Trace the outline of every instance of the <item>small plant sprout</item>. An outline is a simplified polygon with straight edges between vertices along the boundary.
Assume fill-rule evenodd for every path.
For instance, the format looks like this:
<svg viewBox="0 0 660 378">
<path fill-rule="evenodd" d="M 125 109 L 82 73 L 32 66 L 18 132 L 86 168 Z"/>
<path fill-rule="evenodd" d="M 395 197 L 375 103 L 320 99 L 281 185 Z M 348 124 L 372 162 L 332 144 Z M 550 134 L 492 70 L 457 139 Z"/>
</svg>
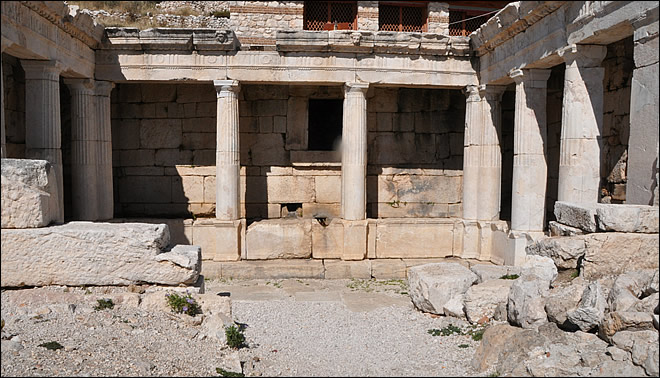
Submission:
<svg viewBox="0 0 660 378">
<path fill-rule="evenodd" d="M 112 299 L 97 299 L 97 305 L 93 308 L 97 311 L 108 309 L 112 309 L 114 306 Z"/>
<path fill-rule="evenodd" d="M 510 274 L 512 275 L 504 275 L 499 278 L 501 279 L 510 280 L 514 280 L 520 277 L 518 276 L 520 275 L 515 274 Z"/>
<path fill-rule="evenodd" d="M 192 297 L 188 292 L 184 297 L 176 293 L 167 293 L 166 296 L 167 302 L 172 311 L 176 313 L 184 313 L 191 316 L 195 316 L 197 314 L 201 314 L 201 308 L 197 302 Z"/>
<path fill-rule="evenodd" d="M 230 326 L 225 328 L 226 341 L 227 345 L 234 349 L 239 349 L 244 346 L 245 341 L 245 337 L 240 327 L 236 327 L 234 324 Z"/>
<path fill-rule="evenodd" d="M 49 350 L 53 350 L 62 349 L 63 347 L 61 344 L 56 341 L 49 341 L 51 342 L 46 342 L 38 345 L 41 347 L 43 347 Z"/>
<path fill-rule="evenodd" d="M 221 368 L 216 368 L 216 372 L 221 375 L 219 376 L 226 377 L 242 377 L 246 376 L 244 374 L 239 372 L 235 372 L 227 371 Z"/>
</svg>

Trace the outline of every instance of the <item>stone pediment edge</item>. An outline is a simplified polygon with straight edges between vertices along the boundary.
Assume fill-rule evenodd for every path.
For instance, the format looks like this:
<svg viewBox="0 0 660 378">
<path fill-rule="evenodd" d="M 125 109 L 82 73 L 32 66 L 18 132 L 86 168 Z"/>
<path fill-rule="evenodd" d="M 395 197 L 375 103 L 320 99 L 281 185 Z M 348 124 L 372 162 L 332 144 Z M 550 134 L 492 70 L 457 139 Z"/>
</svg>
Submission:
<svg viewBox="0 0 660 378">
<path fill-rule="evenodd" d="M 565 1 L 547 1 L 530 10 L 521 8 L 521 2 L 515 2 L 509 4 L 503 8 L 478 29 L 470 35 L 470 44 L 477 56 L 482 56 L 493 50 L 498 46 L 513 38 L 518 34 L 523 32 L 532 25 L 558 9 L 567 2 Z"/>
</svg>

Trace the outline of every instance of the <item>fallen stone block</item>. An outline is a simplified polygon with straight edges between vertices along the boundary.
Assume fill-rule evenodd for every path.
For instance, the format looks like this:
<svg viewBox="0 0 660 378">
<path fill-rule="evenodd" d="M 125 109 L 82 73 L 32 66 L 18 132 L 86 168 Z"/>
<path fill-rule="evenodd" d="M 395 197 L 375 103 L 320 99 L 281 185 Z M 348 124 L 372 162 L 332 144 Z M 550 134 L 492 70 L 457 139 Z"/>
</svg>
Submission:
<svg viewBox="0 0 660 378">
<path fill-rule="evenodd" d="M 618 332 L 625 331 L 635 331 L 654 330 L 653 321 L 653 317 L 651 313 L 628 311 L 623 312 L 619 311 L 607 312 L 599 325 L 598 334 L 604 341 L 612 342 L 613 338 Z"/>
<path fill-rule="evenodd" d="M 586 252 L 586 245 L 583 237 L 552 237 L 538 240 L 525 248 L 528 255 L 534 255 L 548 257 L 552 259 L 557 268 L 562 269 L 573 269 L 577 268 L 579 258 L 583 256 Z"/>
<path fill-rule="evenodd" d="M 569 322 L 567 317 L 567 313 L 572 310 L 576 309 L 588 284 L 583 278 L 577 277 L 569 283 L 552 288 L 547 297 L 545 303 L 545 309 L 549 320 L 557 324 L 562 329 L 573 331 L 578 327 Z"/>
<path fill-rule="evenodd" d="M 654 206 L 619 204 L 598 204 L 596 211 L 596 217 L 599 229 L 603 231 L 608 231 L 634 233 L 658 233 L 659 229 L 659 220 L 658 207 Z"/>
<path fill-rule="evenodd" d="M 602 319 L 607 305 L 606 299 L 603 293 L 603 290 L 598 282 L 592 282 L 583 291 L 581 300 L 575 310 L 569 310 L 567 313 L 567 320 L 576 325 L 582 331 L 587 332 L 598 326 Z"/>
<path fill-rule="evenodd" d="M 554 213 L 558 222 L 562 224 L 577 228 L 587 232 L 592 233 L 597 231 L 596 214 L 596 204 L 580 204 L 561 201 L 555 202 Z"/>
<path fill-rule="evenodd" d="M 631 353 L 633 363 L 643 368 L 649 376 L 656 376 L 660 373 L 659 368 L 659 336 L 657 331 L 653 330 L 646 330 L 636 332 L 626 331 L 622 331 L 615 334 L 612 338 L 612 343 L 619 348 Z"/>
<path fill-rule="evenodd" d="M 657 234 L 613 233 L 593 233 L 584 236 L 586 251 L 581 266 L 581 275 L 588 280 L 594 280 L 603 277 L 622 274 L 631 271 L 647 269 L 659 269 L 659 240 Z"/>
<path fill-rule="evenodd" d="M 547 322 L 547 316 L 545 310 L 545 298 L 548 293 L 548 283 L 546 279 L 537 276 L 533 274 L 525 274 L 512 283 L 508 294 L 507 311 L 509 323 L 525 328 L 535 328 Z"/>
<path fill-rule="evenodd" d="M 475 274 L 465 267 L 457 263 L 436 263 L 421 265 L 409 268 L 408 273 L 408 285 L 411 298 L 414 304 L 419 310 L 436 314 L 444 315 L 444 305 L 454 297 L 462 295 L 476 282 L 478 278 Z"/>
<path fill-rule="evenodd" d="M 64 225 L 32 229 L 13 229 L 3 230 L 1 237 L 1 283 L 3 287 L 58 285 L 78 286 L 83 285 L 124 285 L 150 283 L 169 285 L 192 284 L 199 278 L 200 247 L 196 246 L 177 246 L 167 253 L 163 251 L 169 241 L 169 229 L 163 224 L 72 222 Z"/>
<path fill-rule="evenodd" d="M 642 297 L 651 298 L 651 294 L 658 294 L 658 270 L 650 270 L 633 271 L 623 274 L 617 277 L 609 293 L 608 302 L 610 311 L 627 311 L 638 308 L 640 305 Z M 650 312 L 654 312 L 652 308 Z"/>
<path fill-rule="evenodd" d="M 548 223 L 548 227 L 551 236 L 568 236 L 583 235 L 584 231 L 578 228 L 565 225 L 555 221 L 551 221 Z"/>
<path fill-rule="evenodd" d="M 469 322 L 475 324 L 485 316 L 492 320 L 495 316 L 496 310 L 499 304 L 507 302 L 510 288 L 515 280 L 493 279 L 473 286 L 468 289 L 464 298 L 464 303 L 465 313 Z"/>
<path fill-rule="evenodd" d="M 525 261 L 521 267 L 521 275 L 534 275 L 547 282 L 547 288 L 549 288 L 552 283 L 558 276 L 558 271 L 552 259 L 548 257 L 532 255 L 528 255 Z"/>
<path fill-rule="evenodd" d="M 477 282 L 479 284 L 491 280 L 495 280 L 507 275 L 521 275 L 521 268 L 512 266 L 499 265 L 475 264 L 470 267 L 470 270 L 476 274 L 479 278 Z"/>
<path fill-rule="evenodd" d="M 33 228 L 46 226 L 58 217 L 59 211 L 57 191 L 57 186 L 55 180 L 55 174 L 49 162 L 42 160 L 16 159 L 2 159 L 1 164 L 1 225 L 2 229 L 11 228 Z"/>
</svg>

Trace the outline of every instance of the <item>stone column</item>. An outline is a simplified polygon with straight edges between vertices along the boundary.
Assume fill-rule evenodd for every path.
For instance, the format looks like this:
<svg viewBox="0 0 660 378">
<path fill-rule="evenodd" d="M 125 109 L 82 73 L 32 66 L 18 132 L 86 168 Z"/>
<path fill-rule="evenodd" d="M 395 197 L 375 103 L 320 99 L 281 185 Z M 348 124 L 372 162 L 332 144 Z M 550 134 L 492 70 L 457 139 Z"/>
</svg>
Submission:
<svg viewBox="0 0 660 378">
<path fill-rule="evenodd" d="M 463 179 L 463 218 L 466 220 L 478 220 L 478 214 L 479 173 L 480 155 L 480 149 L 483 123 L 481 97 L 477 86 L 473 85 L 469 85 L 463 90 L 467 98 L 466 103 L 464 138 L 464 156 Z"/>
<path fill-rule="evenodd" d="M 0 116 L 0 142 L 1 140 L 0 157 L 3 158 L 7 158 L 6 149 L 6 145 L 5 122 L 5 118 L 6 114 L 4 100 L 4 77 L 2 69 L 2 61 L 1 57 L 3 53 L 5 48 L 4 43 L 0 50 L 0 111 L 1 115 Z"/>
<path fill-rule="evenodd" d="M 499 220 L 501 196 L 501 181 L 502 157 L 500 144 L 501 136 L 501 99 L 506 87 L 502 86 L 483 85 L 479 87 L 482 94 L 482 115 L 483 119 L 480 142 L 479 177 L 478 209 L 477 214 L 478 219 L 488 221 L 495 220 Z"/>
<path fill-rule="evenodd" d="M 98 220 L 97 173 L 98 142 L 99 138 L 98 134 L 96 108 L 96 100 L 94 96 L 94 82 L 89 79 L 65 79 L 64 81 L 70 89 L 71 97 L 71 163 L 72 201 L 71 216 L 73 220 L 80 220 L 93 221 Z"/>
<path fill-rule="evenodd" d="M 361 260 L 365 258 L 367 250 L 366 190 L 367 144 L 367 107 L 366 94 L 369 84 L 365 83 L 352 82 L 345 85 L 344 92 L 342 142 L 342 172 L 341 176 L 342 184 L 341 211 L 344 227 L 343 260 Z"/>
<path fill-rule="evenodd" d="M 112 154 L 111 119 L 111 100 L 110 95 L 115 83 L 104 81 L 95 81 L 96 117 L 98 130 L 97 183 L 98 219 L 103 220 L 113 219 L 114 214 L 113 187 Z"/>
<path fill-rule="evenodd" d="M 216 155 L 216 218 L 220 220 L 236 220 L 240 218 L 240 165 L 239 142 L 239 104 L 238 100 L 239 82 L 234 80 L 215 80 L 214 84 L 217 92 L 217 132 Z"/>
<path fill-rule="evenodd" d="M 657 195 L 654 196 L 659 184 L 655 179 L 658 160 L 658 155 L 652 151 L 657 148 L 659 139 L 658 125 L 659 119 L 659 82 L 658 25 L 658 12 L 650 12 L 634 22 L 634 68 L 631 82 L 630 117 L 630 131 L 627 170 L 626 203 L 631 204 L 646 205 L 657 204 Z"/>
<path fill-rule="evenodd" d="M 47 160 L 51 163 L 55 176 L 57 192 L 57 209 L 51 209 L 51 220 L 60 223 L 64 221 L 63 176 L 61 141 L 60 95 L 59 90 L 59 74 L 61 70 L 58 64 L 54 61 L 21 60 L 21 64 L 25 72 L 26 116 L 26 158 Z"/>
<path fill-rule="evenodd" d="M 544 228 L 546 182 L 547 182 L 547 166 L 544 143 L 547 135 L 546 110 L 547 80 L 550 74 L 550 70 L 544 69 L 513 70 L 509 75 L 516 83 L 515 112 L 514 123 L 514 154 L 513 171 L 511 229 L 515 231 L 534 232 L 542 232 Z"/>
<path fill-rule="evenodd" d="M 558 188 L 558 200 L 582 203 L 597 203 L 599 199 L 603 114 L 603 85 L 604 69 L 600 65 L 606 54 L 607 50 L 606 46 L 592 45 L 571 45 L 559 51 L 566 64 L 564 83 Z"/>
<path fill-rule="evenodd" d="M 342 195 L 341 210 L 342 218 L 346 220 L 366 220 L 366 177 L 367 155 L 367 111 L 366 92 L 368 88 L 368 83 L 355 83 L 346 83 L 343 110 L 342 147 Z"/>
<path fill-rule="evenodd" d="M 216 219 L 214 223 L 215 231 L 215 249 L 212 260 L 219 261 L 234 261 L 240 259 L 241 247 L 240 194 L 239 106 L 238 93 L 240 89 L 239 82 L 234 80 L 214 80 L 217 96 L 217 128 L 216 151 Z"/>
</svg>

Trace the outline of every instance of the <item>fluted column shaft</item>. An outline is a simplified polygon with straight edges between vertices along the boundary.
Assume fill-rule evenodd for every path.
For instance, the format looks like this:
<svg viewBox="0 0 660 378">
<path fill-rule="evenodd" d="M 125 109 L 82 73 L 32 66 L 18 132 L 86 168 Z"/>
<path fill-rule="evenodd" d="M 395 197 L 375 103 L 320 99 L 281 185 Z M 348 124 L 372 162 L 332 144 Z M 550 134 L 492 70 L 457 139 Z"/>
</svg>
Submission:
<svg viewBox="0 0 660 378">
<path fill-rule="evenodd" d="M 550 74 L 550 70 L 544 69 L 526 69 L 512 71 L 510 75 L 516 83 L 515 111 L 514 124 L 514 149 L 511 226 L 512 230 L 536 232 L 544 230 L 545 199 L 547 176 L 547 164 L 544 144 L 547 136 L 546 112 L 547 80 Z"/>
<path fill-rule="evenodd" d="M 64 221 L 63 176 L 61 145 L 61 128 L 59 82 L 59 75 L 61 68 L 53 61 L 20 60 L 25 73 L 26 115 L 26 134 L 25 141 L 27 158 L 47 160 L 51 165 L 55 174 L 57 193 L 57 209 L 51 209 L 52 219 L 60 223 Z"/>
<path fill-rule="evenodd" d="M 216 154 L 216 218 L 220 220 L 237 220 L 240 216 L 240 160 L 239 137 L 239 110 L 238 93 L 240 89 L 238 81 L 232 80 L 214 80 L 217 96 L 217 131 Z"/>
<path fill-rule="evenodd" d="M 464 137 L 464 156 L 463 179 L 463 218 L 467 220 L 478 220 L 478 214 L 479 173 L 480 157 L 480 151 L 483 123 L 483 112 L 480 93 L 477 86 L 471 85 L 464 88 L 464 93 L 467 97 L 466 101 L 466 105 Z"/>
<path fill-rule="evenodd" d="M 501 177 L 502 159 L 500 142 L 501 138 L 501 107 L 500 103 L 505 87 L 487 85 L 489 86 L 480 86 L 480 91 L 482 95 L 482 110 L 483 123 L 480 146 L 481 146 L 479 165 L 480 166 L 479 181 L 479 199 L 478 220 L 498 220 L 500 212 L 501 192 Z"/>
<path fill-rule="evenodd" d="M 598 45 L 571 45 L 560 51 L 561 55 L 566 63 L 564 83 L 558 188 L 558 200 L 585 203 L 597 203 L 599 198 L 601 153 L 603 117 L 603 87 L 604 67 L 599 67 L 607 52 L 607 47 Z"/>
<path fill-rule="evenodd" d="M 2 61 L 1 57 L 4 50 L 4 44 L 0 51 L 0 108 L 1 112 L 0 119 L 0 140 L 1 144 L 0 153 L 0 157 L 3 158 L 7 157 L 6 150 L 6 144 L 5 121 L 5 113 L 4 96 L 4 76 L 2 70 Z"/>
<path fill-rule="evenodd" d="M 114 83 L 103 81 L 95 81 L 96 116 L 98 131 L 97 164 L 97 182 L 98 220 L 105 220 L 112 219 L 114 215 L 113 186 L 112 157 L 111 114 L 111 100 L 110 96 Z"/>
<path fill-rule="evenodd" d="M 368 83 L 355 83 L 346 83 L 344 90 L 342 141 L 342 195 L 341 210 L 342 218 L 348 220 L 366 220 L 366 178 L 367 156 L 367 108 L 366 93 L 368 89 Z"/>
<path fill-rule="evenodd" d="M 74 220 L 94 221 L 98 219 L 98 201 L 97 192 L 98 144 L 99 140 L 93 81 L 89 79 L 64 79 L 65 84 L 69 87 L 71 95 L 71 180 L 72 204 L 71 215 Z"/>
</svg>

